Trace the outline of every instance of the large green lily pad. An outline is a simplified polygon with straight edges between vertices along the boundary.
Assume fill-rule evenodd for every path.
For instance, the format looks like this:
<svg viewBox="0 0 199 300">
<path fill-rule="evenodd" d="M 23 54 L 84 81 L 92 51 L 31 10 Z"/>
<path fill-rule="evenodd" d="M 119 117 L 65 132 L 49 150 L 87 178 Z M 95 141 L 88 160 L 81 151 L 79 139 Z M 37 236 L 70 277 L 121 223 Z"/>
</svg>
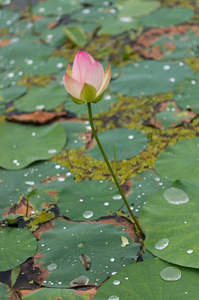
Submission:
<svg viewBox="0 0 199 300">
<path fill-rule="evenodd" d="M 98 218 L 112 214 L 117 210 L 123 205 L 123 201 L 120 195 L 118 195 L 118 190 L 113 182 L 99 181 L 84 181 L 77 184 L 71 185 L 63 189 L 59 195 L 59 199 L 58 204 L 59 209 L 62 214 L 74 220 L 84 220 L 82 221 L 90 220 L 94 220 Z"/>
<path fill-rule="evenodd" d="M 151 13 L 160 7 L 160 2 L 155 0 L 130 0 L 124 1 L 120 0 L 115 4 L 120 7 L 119 16 L 120 17 L 125 17 L 129 16 L 134 17 L 139 17 L 150 14 Z"/>
<path fill-rule="evenodd" d="M 14 104 L 15 108 L 20 111 L 31 112 L 36 110 L 40 110 L 44 109 L 46 110 L 50 110 L 60 105 L 66 101 L 66 99 L 67 95 L 65 90 L 64 87 L 57 83 L 53 84 L 51 84 L 45 87 L 35 87 L 31 89 L 30 90 L 27 94 L 20 98 L 15 101 Z"/>
<path fill-rule="evenodd" d="M 112 224 L 104 225 L 100 223 L 76 223 L 67 222 L 63 220 L 55 220 L 53 224 L 54 228 L 47 232 L 41 235 L 41 239 L 38 243 L 38 254 L 42 254 L 42 258 L 36 260 L 36 264 L 41 262 L 41 268 L 45 268 L 48 273 L 47 277 L 42 284 L 49 287 L 65 287 L 69 286 L 71 281 L 81 276 L 85 276 L 89 279 L 89 284 L 94 283 L 102 283 L 112 272 L 116 272 L 120 270 L 124 267 L 132 263 L 132 259 L 136 259 L 136 254 L 139 250 L 139 244 L 135 244 L 125 232 L 123 226 L 116 227 Z M 86 266 L 81 263 L 81 259 L 84 254 L 86 260 L 91 260 L 91 266 L 86 270 Z M 127 238 L 130 244 L 125 247 L 122 247 L 122 242 L 121 235 Z"/>
<path fill-rule="evenodd" d="M 152 14 L 146 16 L 141 19 L 141 24 L 147 27 L 164 27 L 169 26 L 176 25 L 187 22 L 188 21 L 194 16 L 194 12 L 193 10 L 186 7 L 176 7 L 172 8 L 166 7 L 161 7 L 161 8 Z"/>
<path fill-rule="evenodd" d="M 0 150 L 0 166 L 6 169 L 15 170 L 23 168 L 35 161 L 40 160 L 48 159 L 59 153 L 64 146 L 66 142 L 66 133 L 63 127 L 58 123 L 56 123 L 51 126 L 44 126 L 40 127 L 34 126 L 25 126 L 20 124 L 4 122 L 0 124 L 1 147 Z"/>
<path fill-rule="evenodd" d="M 12 66 L 16 67 L 16 66 L 20 68 L 20 65 L 25 61 L 29 61 L 29 63 L 33 63 L 31 62 L 36 58 L 43 59 L 47 58 L 48 55 L 51 54 L 54 49 L 53 47 L 49 47 L 40 41 L 40 42 L 36 39 L 32 39 L 34 38 L 29 36 L 25 36 L 23 37 L 18 37 L 16 38 L 14 43 L 9 44 L 1 49 L 2 64 L 3 65 L 1 66 L 6 68 L 12 61 Z"/>
<path fill-rule="evenodd" d="M 111 82 L 110 87 L 115 92 L 130 96 L 145 96 L 152 95 L 160 93 L 165 93 L 174 90 L 175 85 L 177 84 L 185 78 L 192 76 L 193 72 L 191 68 L 185 64 L 182 64 L 170 62 L 169 64 L 163 62 L 146 60 L 138 63 L 128 65 L 117 70 L 121 75 L 120 77 Z"/>
<path fill-rule="evenodd" d="M 199 162 L 198 158 L 199 150 L 199 138 L 197 137 L 195 138 L 191 138 L 187 140 L 183 140 L 178 142 L 174 145 L 167 148 L 165 152 L 161 153 L 156 161 L 155 166 L 156 171 L 162 176 L 166 178 L 171 181 L 177 180 L 179 178 L 183 178 L 188 180 L 198 185 L 199 171 Z"/>
<path fill-rule="evenodd" d="M 51 57 L 47 60 L 43 60 L 43 61 L 37 58 L 36 58 L 33 60 L 26 60 L 21 64 L 19 68 L 23 73 L 27 74 L 36 75 L 36 74 L 41 75 L 51 75 L 56 73 L 60 71 L 61 70 L 65 70 L 68 63 L 68 62 L 65 58 L 57 57 Z"/>
<path fill-rule="evenodd" d="M 112 277 L 101 286 L 93 299 L 96 300 L 105 300 L 103 299 L 116 300 L 120 299 L 125 300 L 131 299 L 134 300 L 141 300 L 145 299 L 150 300 L 165 300 L 188 299 L 197 299 L 199 291 L 198 278 L 198 271 L 189 268 L 185 268 L 169 264 L 161 260 L 157 259 L 131 265 L 122 270 Z M 169 267 L 170 272 L 174 271 L 178 274 L 179 280 L 169 281 L 163 280 L 160 275 L 161 271 Z"/>
<path fill-rule="evenodd" d="M 110 161 L 119 160 L 127 159 L 138 154 L 145 149 L 148 141 L 146 135 L 139 131 L 125 128 L 119 128 L 115 129 L 109 130 L 99 133 L 98 136 L 105 152 L 107 156 Z M 96 143 L 91 149 L 89 149 L 86 153 L 96 159 L 103 160 L 103 158 L 101 153 Z"/>
<path fill-rule="evenodd" d="M 16 267 L 25 261 L 30 257 L 34 255 L 37 248 L 37 242 L 33 234 L 25 229 L 21 229 L 12 227 L 4 229 L 0 229 L 0 242 L 1 246 L 0 251 L 0 271 L 4 271 L 12 269 Z"/>
<path fill-rule="evenodd" d="M 198 214 L 199 204 L 198 200 L 199 196 L 199 186 L 182 179 L 176 181 L 171 185 L 165 189 L 153 195 L 144 206 L 139 218 L 140 224 L 146 235 L 145 245 L 148 250 L 158 257 L 170 262 L 187 267 L 199 268 L 199 259 L 198 224 Z"/>
<path fill-rule="evenodd" d="M 27 92 L 27 88 L 25 86 L 19 85 L 13 85 L 15 86 L 11 86 L 0 91 L 0 100 L 3 100 L 4 102 L 8 102 L 22 96 L 23 95 Z"/>
</svg>

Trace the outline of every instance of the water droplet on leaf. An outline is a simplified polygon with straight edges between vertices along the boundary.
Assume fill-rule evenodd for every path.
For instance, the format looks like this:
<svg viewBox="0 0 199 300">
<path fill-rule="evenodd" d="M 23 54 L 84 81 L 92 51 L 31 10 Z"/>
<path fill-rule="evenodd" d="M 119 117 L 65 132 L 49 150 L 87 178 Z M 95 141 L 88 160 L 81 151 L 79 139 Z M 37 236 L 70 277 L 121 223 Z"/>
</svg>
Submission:
<svg viewBox="0 0 199 300">
<path fill-rule="evenodd" d="M 158 250 L 162 250 L 166 248 L 168 246 L 169 242 L 170 241 L 166 238 L 164 238 L 160 239 L 155 245 L 155 248 Z"/>
<path fill-rule="evenodd" d="M 179 205 L 187 203 L 189 201 L 189 197 L 188 196 L 183 190 L 173 187 L 169 188 L 170 189 L 165 190 L 163 196 L 168 203 L 176 205 Z"/>
<path fill-rule="evenodd" d="M 119 285 L 120 283 L 120 281 L 118 280 L 114 280 L 113 283 L 115 285 Z"/>
<path fill-rule="evenodd" d="M 117 295 L 113 295 L 109 297 L 108 300 L 119 300 L 119 297 Z"/>
<path fill-rule="evenodd" d="M 162 269 L 160 273 L 161 278 L 166 281 L 176 281 L 180 279 L 181 277 L 181 272 L 179 268 L 173 267 L 168 267 L 163 269 Z"/>
<path fill-rule="evenodd" d="M 93 216 L 93 212 L 91 211 L 86 211 L 83 213 L 83 217 L 87 219 L 91 218 Z"/>
<path fill-rule="evenodd" d="M 56 269 L 57 267 L 58 266 L 54 263 L 51 263 L 51 264 L 47 266 L 48 271 L 52 271 Z"/>
</svg>

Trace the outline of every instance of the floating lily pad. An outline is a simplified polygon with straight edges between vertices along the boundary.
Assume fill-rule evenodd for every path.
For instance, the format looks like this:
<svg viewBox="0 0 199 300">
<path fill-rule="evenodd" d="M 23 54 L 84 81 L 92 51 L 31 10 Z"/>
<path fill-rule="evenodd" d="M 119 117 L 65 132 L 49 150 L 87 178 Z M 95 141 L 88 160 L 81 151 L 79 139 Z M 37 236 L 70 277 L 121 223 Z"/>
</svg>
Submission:
<svg viewBox="0 0 199 300">
<path fill-rule="evenodd" d="M 114 272 L 121 270 L 125 266 L 132 264 L 133 260 L 137 258 L 136 254 L 139 250 L 139 245 L 133 243 L 129 236 L 124 232 L 122 226 L 116 227 L 112 224 L 105 225 L 96 223 L 73 223 L 60 220 L 54 220 L 54 229 L 42 234 L 41 239 L 38 243 L 38 254 L 42 253 L 43 257 L 37 260 L 36 263 L 42 263 L 40 268 L 45 268 L 48 273 L 47 277 L 42 284 L 49 287 L 68 287 L 71 281 L 72 281 L 80 276 L 86 276 L 88 279 L 86 284 L 90 284 L 95 283 L 99 284 Z M 91 264 L 90 268 L 86 270 L 79 257 L 81 254 L 91 258 Z M 120 246 L 122 243 L 121 236 L 125 236 L 128 240 L 130 244 L 125 247 Z"/>
<path fill-rule="evenodd" d="M 174 90 L 173 98 L 179 106 L 185 109 L 192 109 L 194 112 L 199 113 L 199 104 L 198 97 L 197 97 L 199 89 L 198 86 L 199 77 L 199 73 L 195 73 L 193 77 L 188 78 L 182 81 L 178 84 Z"/>
<path fill-rule="evenodd" d="M 138 63 L 128 65 L 117 70 L 122 76 L 115 80 L 111 82 L 110 87 L 115 92 L 130 96 L 145 96 L 152 95 L 160 93 L 165 93 L 174 90 L 175 85 L 187 77 L 192 76 L 193 72 L 191 68 L 185 64 L 173 63 L 166 63 L 154 61 L 146 60 Z"/>
<path fill-rule="evenodd" d="M 12 269 L 23 263 L 25 261 L 30 257 L 34 255 L 37 248 L 37 242 L 35 238 L 32 233 L 24 229 L 22 229 L 10 227 L 11 228 L 1 229 L 0 234 L 0 242 L 1 246 L 0 251 L 0 271 L 4 271 Z"/>
<path fill-rule="evenodd" d="M 74 184 L 63 189 L 59 196 L 59 200 L 58 204 L 60 212 L 64 215 L 74 220 L 84 220 L 82 221 L 90 220 L 94 220 L 99 218 L 105 216 L 112 214 L 122 206 L 123 202 L 122 197 L 118 194 L 118 190 L 113 182 L 99 181 L 84 181 L 77 184 Z"/>
<path fill-rule="evenodd" d="M 134 1 L 129 0 L 125 1 L 119 0 L 116 5 L 121 7 L 118 15 L 120 17 L 128 17 L 126 16 L 135 17 L 139 17 L 150 14 L 151 13 L 156 10 L 160 7 L 160 2 L 155 0 L 132 0 Z"/>
<path fill-rule="evenodd" d="M 145 149 L 148 141 L 146 135 L 141 132 L 137 130 L 133 130 L 124 128 L 116 128 L 118 129 L 109 130 L 99 133 L 98 136 L 106 154 L 109 160 L 112 161 L 115 159 L 114 152 L 116 155 L 117 160 L 121 160 L 129 158 L 138 154 Z M 96 143 L 96 145 L 89 149 L 86 153 L 96 159 L 104 160 L 101 153 Z"/>
<path fill-rule="evenodd" d="M 49 288 L 43 288 L 24 296 L 23 299 L 24 300 L 38 300 L 38 299 L 42 300 L 57 299 L 61 299 L 80 300 L 84 300 L 85 298 L 74 293 L 72 289 L 67 289 Z"/>
<path fill-rule="evenodd" d="M 20 65 L 19 70 L 26 74 L 37 75 L 48 75 L 54 74 L 60 71 L 61 70 L 65 70 L 68 63 L 68 62 L 65 58 L 57 57 L 51 57 L 47 60 L 43 61 L 37 58 L 33 59 L 35 60 L 31 60 L 27 59 Z"/>
<path fill-rule="evenodd" d="M 77 10 L 81 7 L 78 0 L 65 0 L 67 1 L 57 0 L 56 2 L 52 0 L 48 0 L 50 1 L 47 1 L 40 3 L 34 7 L 33 11 L 35 14 L 39 14 L 47 16 L 57 15 L 60 16 L 64 14 L 69 14 Z"/>
<path fill-rule="evenodd" d="M 141 226 L 146 234 L 145 247 L 156 256 L 169 262 L 188 267 L 199 268 L 198 258 L 199 256 L 198 252 L 199 246 L 198 240 L 195 237 L 198 231 L 197 214 L 198 208 L 199 186 L 191 183 L 185 180 L 178 180 L 164 190 L 157 193 L 150 198 L 144 206 L 139 219 Z M 155 220 L 155 222 L 151 222 L 151 220 Z"/>
<path fill-rule="evenodd" d="M 158 191 L 165 188 L 166 187 L 170 184 L 170 182 L 163 178 L 163 177 L 152 171 L 145 171 L 147 172 L 143 172 L 130 179 L 134 182 L 133 183 L 130 189 L 131 193 L 128 195 L 127 199 L 129 203 L 132 208 L 134 214 L 137 218 L 139 216 L 143 206 L 150 197 L 151 196 Z M 126 213 L 128 213 L 128 212 L 125 206 L 123 206 L 122 210 Z"/>
<path fill-rule="evenodd" d="M 45 87 L 37 87 L 31 88 L 27 94 L 20 98 L 15 101 L 14 104 L 15 108 L 19 111 L 32 112 L 32 111 L 45 109 L 46 110 L 50 110 L 60 105 L 65 102 L 67 97 L 69 97 L 66 93 L 64 87 L 57 83 L 53 84 L 52 84 Z"/>
<path fill-rule="evenodd" d="M 199 292 L 198 281 L 198 271 L 190 268 L 185 268 L 169 264 L 161 260 L 157 259 L 131 265 L 122 270 L 112 277 L 101 286 L 93 300 L 118 299 L 126 300 L 130 299 L 135 300 L 142 300 L 147 298 L 147 300 L 163 300 L 187 299 L 193 299 L 197 298 Z M 170 268 L 167 275 L 171 277 L 173 273 L 176 280 L 172 281 L 163 280 L 160 275 L 162 271 L 169 267 Z"/>
<path fill-rule="evenodd" d="M 19 18 L 20 17 L 18 13 L 17 12 L 5 9 L 2 9 L 1 12 L 0 24 L 0 28 L 4 28 L 11 27 Z"/>
<path fill-rule="evenodd" d="M 14 100 L 19 97 L 23 95 L 27 92 L 27 88 L 25 86 L 19 85 L 15 85 L 10 87 L 9 87 L 0 91 L 0 100 L 2 100 L 6 102 L 8 102 L 12 100 Z"/>
<path fill-rule="evenodd" d="M 0 123 L 0 134 L 2 141 L 0 151 L 0 166 L 6 169 L 16 170 L 21 169 L 35 161 L 40 160 L 48 159 L 59 153 L 66 142 L 66 133 L 63 127 L 58 123 L 56 123 L 51 126 L 44 126 L 40 127 L 32 126 L 26 126 L 19 124 L 6 123 Z"/>
<path fill-rule="evenodd" d="M 26 61 L 29 61 L 29 63 L 33 63 L 31 62 L 36 58 L 43 59 L 47 58 L 48 55 L 51 54 L 54 49 L 52 46 L 50 47 L 41 42 L 40 42 L 32 37 L 28 36 L 23 36 L 25 37 L 16 38 L 15 41 L 8 45 L 2 48 L 1 49 L 1 56 L 3 61 L 2 66 L 6 68 L 10 63 L 11 61 L 12 63 L 12 67 L 20 67 L 20 64 Z"/>
<path fill-rule="evenodd" d="M 160 27 L 176 25 L 187 22 L 188 21 L 194 16 L 194 12 L 193 10 L 186 7 L 176 7 L 172 8 L 166 7 L 161 7 L 161 8 L 152 14 L 149 15 L 142 18 L 141 21 L 142 25 L 146 26 L 147 27 Z"/>
<path fill-rule="evenodd" d="M 155 164 L 155 168 L 158 173 L 166 178 L 171 181 L 177 180 L 179 178 L 183 178 L 188 180 L 198 185 L 199 171 L 199 162 L 198 158 L 199 148 L 199 137 L 195 138 L 191 138 L 187 140 L 183 140 L 178 142 L 174 145 L 167 148 L 165 152 L 161 153 L 157 160 Z"/>
</svg>

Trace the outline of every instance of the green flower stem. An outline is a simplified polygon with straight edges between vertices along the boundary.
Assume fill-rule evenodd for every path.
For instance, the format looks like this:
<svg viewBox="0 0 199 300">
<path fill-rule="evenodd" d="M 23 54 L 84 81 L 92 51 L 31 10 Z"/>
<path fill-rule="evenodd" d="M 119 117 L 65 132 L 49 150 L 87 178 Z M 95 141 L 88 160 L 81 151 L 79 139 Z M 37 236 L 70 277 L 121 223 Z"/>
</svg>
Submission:
<svg viewBox="0 0 199 300">
<path fill-rule="evenodd" d="M 136 227 L 143 239 L 144 237 L 145 239 L 145 235 L 137 220 L 132 211 L 127 201 L 123 191 L 120 186 L 117 179 L 115 174 L 104 151 L 99 139 L 95 130 L 93 121 L 92 114 L 91 104 L 89 101 L 87 104 L 89 117 L 90 125 L 94 136 L 100 150 L 108 167 L 111 174 L 119 191 L 126 206 L 132 219 L 133 219 L 135 227 Z"/>
</svg>

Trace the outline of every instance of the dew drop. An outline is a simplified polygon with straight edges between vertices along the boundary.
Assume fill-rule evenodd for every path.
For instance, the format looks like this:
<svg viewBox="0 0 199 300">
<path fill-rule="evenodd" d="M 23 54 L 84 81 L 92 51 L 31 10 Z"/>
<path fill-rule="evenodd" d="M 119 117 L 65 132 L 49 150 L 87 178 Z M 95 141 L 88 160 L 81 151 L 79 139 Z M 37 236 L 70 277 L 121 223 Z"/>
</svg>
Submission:
<svg viewBox="0 0 199 300">
<path fill-rule="evenodd" d="M 65 178 L 63 177 L 59 177 L 58 180 L 60 182 L 64 182 L 65 180 Z"/>
<path fill-rule="evenodd" d="M 89 14 L 90 13 L 90 9 L 85 9 L 81 12 L 84 14 Z"/>
<path fill-rule="evenodd" d="M 119 200 L 123 197 L 120 195 L 116 195 L 111 198 L 115 200 Z"/>
<path fill-rule="evenodd" d="M 162 269 L 160 273 L 161 278 L 166 281 L 176 281 L 180 279 L 181 277 L 181 272 L 179 268 L 173 267 L 168 267 L 163 269 Z"/>
<path fill-rule="evenodd" d="M 36 183 L 33 181 L 26 181 L 25 184 L 30 185 L 34 185 Z"/>
<path fill-rule="evenodd" d="M 133 135 L 129 135 L 128 138 L 129 139 L 133 139 L 135 137 Z"/>
<path fill-rule="evenodd" d="M 165 70 L 169 70 L 170 68 L 170 66 L 168 65 L 164 65 L 163 68 Z"/>
<path fill-rule="evenodd" d="M 164 249 L 168 246 L 169 242 L 170 241 L 166 238 L 163 238 L 159 240 L 155 245 L 155 249 L 159 250 L 163 250 Z"/>
<path fill-rule="evenodd" d="M 40 7 L 38 10 L 38 12 L 44 12 L 45 10 L 45 8 L 44 7 Z"/>
<path fill-rule="evenodd" d="M 56 269 L 57 267 L 58 266 L 54 263 L 51 263 L 51 264 L 47 266 L 48 271 L 52 271 Z"/>
<path fill-rule="evenodd" d="M 192 249 L 188 249 L 187 252 L 189 254 L 193 253 L 193 250 Z"/>
<path fill-rule="evenodd" d="M 179 205 L 187 203 L 189 201 L 189 197 L 188 196 L 183 190 L 173 187 L 169 188 L 170 189 L 165 190 L 163 196 L 168 203 L 176 205 Z"/>
<path fill-rule="evenodd" d="M 113 283 L 115 285 L 119 285 L 120 283 L 120 281 L 118 280 L 114 280 Z"/>
<path fill-rule="evenodd" d="M 119 300 L 119 297 L 117 295 L 113 295 L 109 297 L 108 300 Z"/>
<path fill-rule="evenodd" d="M 106 95 L 104 98 L 104 100 L 110 100 L 111 99 L 111 95 Z"/>
<path fill-rule="evenodd" d="M 53 154 L 57 152 L 57 150 L 55 149 L 49 149 L 48 152 L 49 154 Z"/>
<path fill-rule="evenodd" d="M 41 110 L 45 108 L 45 105 L 37 105 L 36 108 L 37 110 Z"/>
<path fill-rule="evenodd" d="M 83 217 L 87 219 L 91 218 L 93 216 L 93 212 L 91 211 L 86 211 L 83 213 Z"/>
<path fill-rule="evenodd" d="M 110 258 L 110 261 L 113 262 L 115 261 L 115 258 Z"/>
<path fill-rule="evenodd" d="M 106 202 L 105 201 L 104 206 L 108 206 L 109 204 L 110 203 Z"/>
<path fill-rule="evenodd" d="M 133 18 L 128 16 L 124 17 L 120 17 L 120 21 L 126 23 L 132 22 L 133 20 Z"/>
</svg>

